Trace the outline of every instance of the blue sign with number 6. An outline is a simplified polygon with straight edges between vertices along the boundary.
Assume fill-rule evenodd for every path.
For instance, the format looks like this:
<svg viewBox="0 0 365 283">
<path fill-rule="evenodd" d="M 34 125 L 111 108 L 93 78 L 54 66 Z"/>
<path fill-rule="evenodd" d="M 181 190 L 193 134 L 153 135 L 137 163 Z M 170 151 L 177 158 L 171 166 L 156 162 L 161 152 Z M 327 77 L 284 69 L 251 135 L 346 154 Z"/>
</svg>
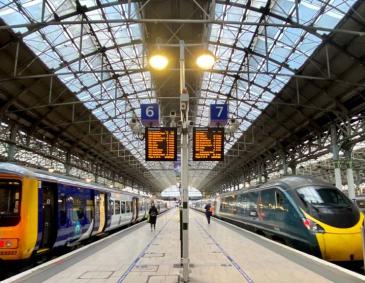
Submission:
<svg viewBox="0 0 365 283">
<path fill-rule="evenodd" d="M 141 118 L 142 124 L 149 126 L 152 125 L 158 125 L 159 123 L 159 104 L 157 103 L 153 103 L 149 104 L 141 104 Z"/>
</svg>

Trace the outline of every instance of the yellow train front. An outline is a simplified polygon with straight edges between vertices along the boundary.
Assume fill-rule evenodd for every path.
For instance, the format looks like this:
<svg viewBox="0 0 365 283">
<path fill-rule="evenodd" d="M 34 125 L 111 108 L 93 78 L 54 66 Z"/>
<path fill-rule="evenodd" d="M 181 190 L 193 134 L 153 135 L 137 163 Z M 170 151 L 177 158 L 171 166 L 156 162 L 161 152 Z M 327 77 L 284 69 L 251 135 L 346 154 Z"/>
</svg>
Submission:
<svg viewBox="0 0 365 283">
<path fill-rule="evenodd" d="M 311 231 L 316 240 L 323 259 L 330 261 L 344 262 L 351 261 L 358 261 L 363 260 L 362 239 L 361 231 L 364 221 L 364 217 L 351 202 L 338 207 L 326 207 L 317 205 L 317 210 L 312 210 L 310 214 L 303 210 L 305 217 L 304 224 L 310 232 Z"/>
<path fill-rule="evenodd" d="M 38 182 L 29 178 L 12 174 L 1 174 L 0 179 L 0 259 L 5 260 L 16 260 L 29 258 L 33 251 L 37 241 L 38 213 L 37 202 L 38 204 L 37 186 Z"/>
<path fill-rule="evenodd" d="M 333 262 L 350 262 L 361 261 L 363 257 L 362 237 L 361 232 L 364 220 L 364 216 L 350 199 L 331 184 L 309 176 L 286 176 L 251 189 L 224 194 L 218 198 L 216 216 L 223 218 L 228 218 L 234 221 L 244 223 L 246 227 L 258 233 L 287 244 L 295 248 Z"/>
</svg>

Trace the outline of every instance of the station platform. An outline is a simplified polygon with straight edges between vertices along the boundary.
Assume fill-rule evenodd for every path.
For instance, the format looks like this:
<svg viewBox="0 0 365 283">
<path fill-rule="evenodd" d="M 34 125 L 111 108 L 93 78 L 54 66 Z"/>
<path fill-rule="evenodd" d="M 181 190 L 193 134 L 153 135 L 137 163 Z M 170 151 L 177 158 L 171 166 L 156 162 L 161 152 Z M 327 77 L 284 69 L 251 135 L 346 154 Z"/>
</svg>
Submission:
<svg viewBox="0 0 365 283">
<path fill-rule="evenodd" d="M 274 242 L 248 231 L 213 218 L 209 226 L 202 213 L 190 209 L 190 228 L 189 232 L 190 242 L 190 282 L 202 283 L 269 282 L 314 282 L 318 283 L 331 282 L 347 283 L 360 282 L 365 282 L 364 276 Z M 165 283 L 180 282 L 181 275 L 180 261 L 179 216 L 178 209 L 173 209 L 158 217 L 156 231 L 151 231 L 148 223 L 144 222 L 119 232 L 99 241 L 8 279 L 3 282 L 110 282 Z"/>
</svg>

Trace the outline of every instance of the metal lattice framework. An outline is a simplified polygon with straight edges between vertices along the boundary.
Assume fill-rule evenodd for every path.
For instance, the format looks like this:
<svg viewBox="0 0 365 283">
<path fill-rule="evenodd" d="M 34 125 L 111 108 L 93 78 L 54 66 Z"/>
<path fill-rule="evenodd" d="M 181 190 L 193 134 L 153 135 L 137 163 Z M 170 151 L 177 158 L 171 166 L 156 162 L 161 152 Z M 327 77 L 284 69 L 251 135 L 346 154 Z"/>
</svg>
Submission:
<svg viewBox="0 0 365 283">
<path fill-rule="evenodd" d="M 0 16 L 4 22 L 0 24 L 0 54 L 4 60 L 0 72 L 1 115 L 6 125 L 15 125 L 27 140 L 34 139 L 45 142 L 48 146 L 26 147 L 32 152 L 37 153 L 62 151 L 63 158 L 51 157 L 61 164 L 66 164 L 66 156 L 90 160 L 90 165 L 73 165 L 88 172 L 110 170 L 103 173 L 108 180 L 117 175 L 151 190 L 161 190 L 176 183 L 173 164 L 144 162 L 144 143 L 134 137 L 128 123 L 132 117 L 139 116 L 140 103 L 160 102 L 162 113 L 162 124 L 169 125 L 169 112 L 178 110 L 178 60 L 170 65 L 168 73 L 153 73 L 147 65 L 147 57 L 156 48 L 163 49 L 172 56 L 176 55 L 179 39 L 185 40 L 187 60 L 187 86 L 191 96 L 190 117 L 196 126 L 208 126 L 209 103 L 228 102 L 230 115 L 240 122 L 239 130 L 226 146 L 225 162 L 190 163 L 191 186 L 210 191 L 256 176 L 260 172 L 273 172 L 279 168 L 284 155 L 287 163 L 299 163 L 329 152 L 329 145 L 325 141 L 331 127 L 339 128 L 353 119 L 360 121 L 365 102 L 363 94 L 364 85 L 363 50 L 360 39 L 365 35 L 364 2 L 352 0 L 304 0 L 300 1 L 278 0 L 205 1 L 201 0 L 173 1 L 40 0 L 36 1 L 22 0 L 6 1 L 0 0 Z M 205 47 L 219 59 L 211 70 L 202 73 L 191 62 L 197 51 Z M 6 139 L 8 144 L 15 143 L 20 148 L 25 146 L 20 140 Z M 363 140 L 361 135 L 348 135 L 356 141 Z"/>
</svg>

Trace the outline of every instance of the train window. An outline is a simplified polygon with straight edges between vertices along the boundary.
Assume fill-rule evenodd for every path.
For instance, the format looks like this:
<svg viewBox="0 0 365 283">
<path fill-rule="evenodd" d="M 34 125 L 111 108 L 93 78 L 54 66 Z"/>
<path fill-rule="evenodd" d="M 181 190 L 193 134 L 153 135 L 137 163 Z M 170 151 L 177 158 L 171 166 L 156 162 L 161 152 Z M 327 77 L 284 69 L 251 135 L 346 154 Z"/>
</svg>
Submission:
<svg viewBox="0 0 365 283">
<path fill-rule="evenodd" d="M 73 221 L 78 221 L 84 218 L 84 213 L 83 209 L 84 205 L 82 200 L 81 199 L 77 197 L 73 197 L 72 204 L 72 217 Z"/>
<path fill-rule="evenodd" d="M 261 203 L 264 209 L 274 209 L 276 206 L 275 194 L 274 190 L 270 189 L 269 189 L 261 192 Z"/>
<path fill-rule="evenodd" d="M 126 213 L 126 205 L 124 201 L 121 201 L 121 212 L 122 214 Z"/>
<path fill-rule="evenodd" d="M 115 214 L 120 214 L 121 212 L 120 201 L 116 200 L 115 203 Z"/>
<path fill-rule="evenodd" d="M 305 187 L 297 189 L 299 196 L 304 203 L 308 203 L 312 205 L 331 206 L 351 206 L 352 204 L 350 200 L 346 198 L 346 196 L 336 188 L 328 188 L 311 186 L 309 187 Z"/>
<path fill-rule="evenodd" d="M 288 210 L 288 202 L 286 198 L 282 192 L 278 190 L 275 192 L 276 200 L 276 209 L 280 210 L 284 212 L 287 212 Z"/>
<path fill-rule="evenodd" d="M 114 207 L 114 200 L 113 200 L 108 201 L 110 202 L 110 211 L 112 215 L 115 214 Z"/>
<path fill-rule="evenodd" d="M 59 197 L 58 203 L 59 213 L 59 222 L 60 226 L 65 226 L 67 223 L 67 209 L 66 200 L 66 196 L 62 195 L 60 199 Z"/>
<path fill-rule="evenodd" d="M 126 203 L 126 213 L 130 213 L 131 211 L 131 203 L 132 202 L 128 201 Z"/>
<path fill-rule="evenodd" d="M 17 180 L 9 180 L 1 179 L 0 182 L 0 226 L 13 226 L 17 224 L 20 220 L 20 200 L 21 182 Z"/>
<path fill-rule="evenodd" d="M 91 221 L 94 217 L 94 204 L 93 200 L 86 200 L 86 215 L 87 219 L 91 222 Z"/>
</svg>

